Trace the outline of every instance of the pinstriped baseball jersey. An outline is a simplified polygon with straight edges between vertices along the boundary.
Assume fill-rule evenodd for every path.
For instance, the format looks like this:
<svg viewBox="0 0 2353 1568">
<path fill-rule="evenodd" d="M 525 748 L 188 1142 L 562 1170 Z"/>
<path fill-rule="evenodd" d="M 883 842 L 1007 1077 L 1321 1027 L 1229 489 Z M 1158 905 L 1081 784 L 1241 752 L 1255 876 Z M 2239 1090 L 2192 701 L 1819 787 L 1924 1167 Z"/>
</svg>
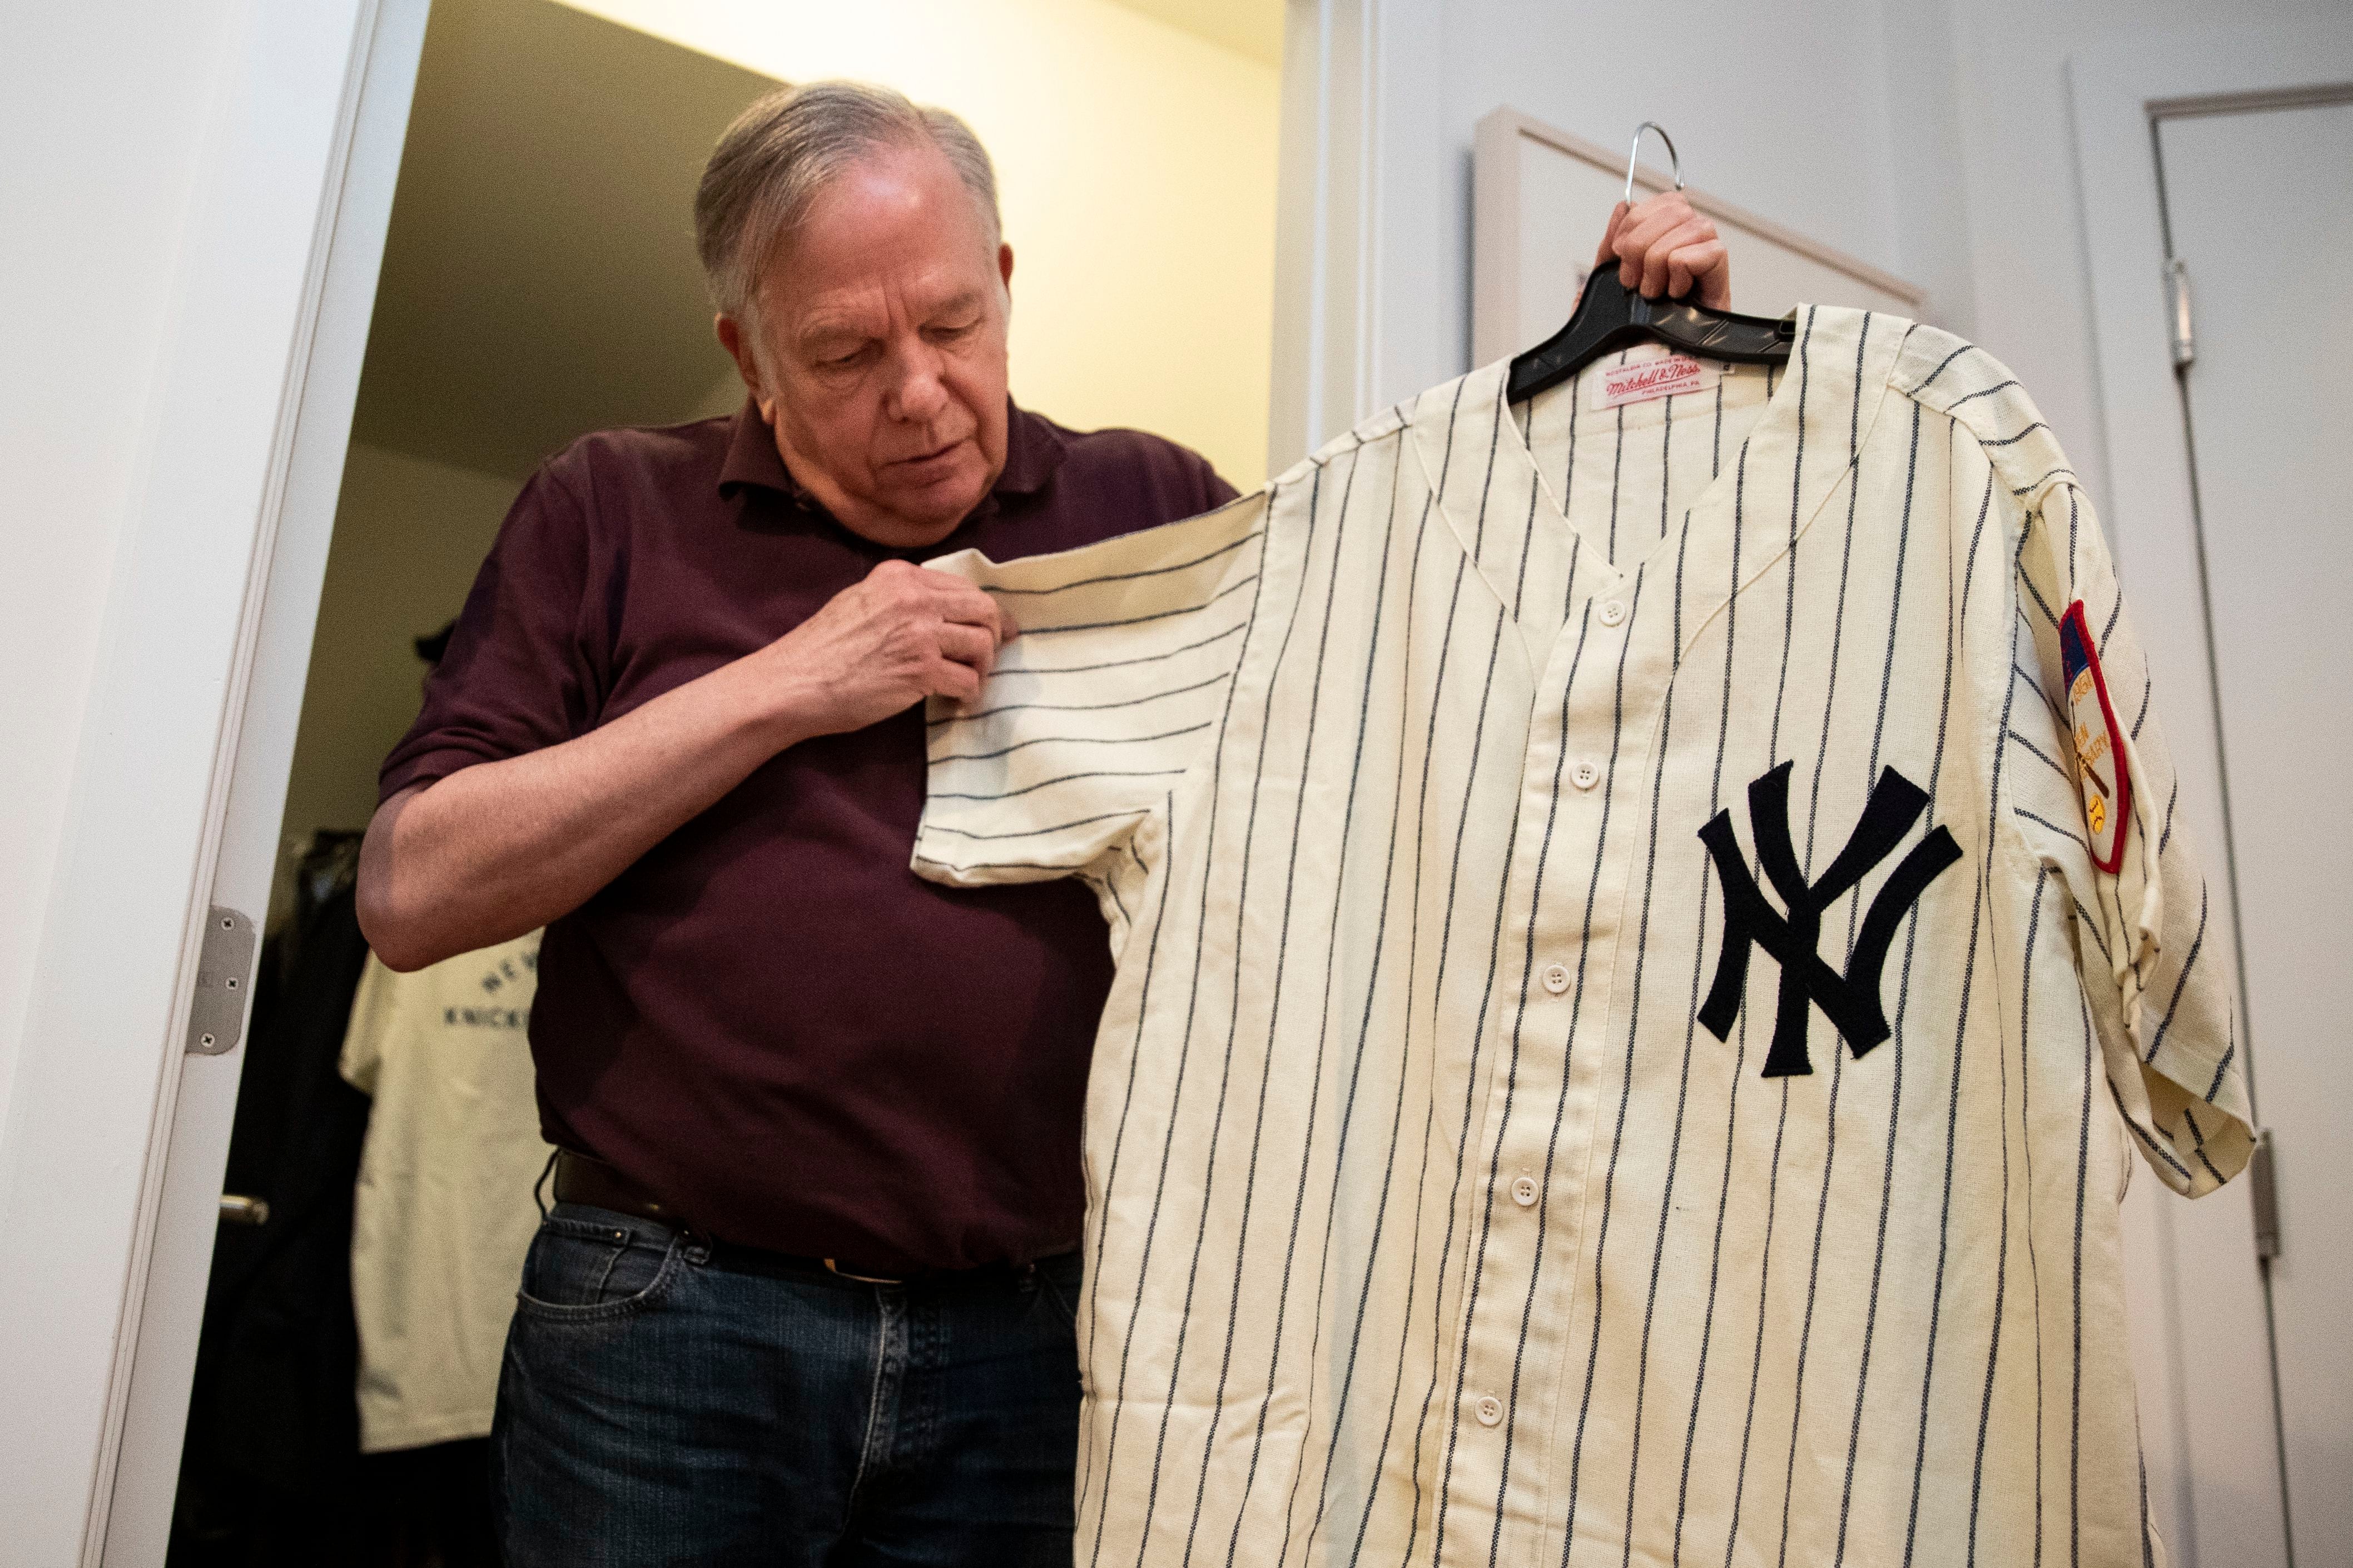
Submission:
<svg viewBox="0 0 2353 1568">
<path fill-rule="evenodd" d="M 1493 364 L 1380 416 L 1224 510 L 1058 557 L 934 562 L 989 587 L 1025 628 L 969 709 L 934 708 L 918 870 L 958 885 L 1075 875 L 1097 890 L 1119 961 L 1089 1088 L 1079 1564 L 2139 1563 L 2153 1560 L 2124 1325 L 2117 1205 L 2132 1144 L 2171 1187 L 2197 1194 L 2233 1174 L 2251 1147 L 2227 988 L 2138 651 L 2092 510 L 2031 403 L 1998 362 L 1945 333 L 1883 316 L 1808 308 L 1787 370 L 1735 369 L 1699 393 L 1605 405 L 1591 372 L 1516 408 Z"/>
</svg>

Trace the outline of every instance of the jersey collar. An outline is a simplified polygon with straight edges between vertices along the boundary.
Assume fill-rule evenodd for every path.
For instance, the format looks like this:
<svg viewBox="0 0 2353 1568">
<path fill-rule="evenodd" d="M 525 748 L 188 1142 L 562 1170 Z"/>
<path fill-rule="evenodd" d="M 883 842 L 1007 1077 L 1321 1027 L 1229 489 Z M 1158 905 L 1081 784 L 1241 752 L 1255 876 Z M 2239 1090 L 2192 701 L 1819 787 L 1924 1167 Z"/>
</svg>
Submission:
<svg viewBox="0 0 2353 1568">
<path fill-rule="evenodd" d="M 1493 596 L 1511 613 L 1518 601 L 1526 549 L 1577 552 L 1568 622 L 1585 600 L 1621 592 L 1648 559 L 1682 559 L 1692 582 L 1726 584 L 1712 599 L 1728 600 L 1736 572 L 1743 586 L 1785 553 L 1838 488 L 1873 426 L 1907 323 L 1882 313 L 1800 305 L 1799 343 L 1762 414 L 1680 528 L 1653 548 L 1613 563 L 1596 542 L 1577 534 L 1561 514 L 1553 481 L 1541 475 L 1505 396 L 1509 361 L 1497 361 L 1423 395 L 1413 412 L 1409 434 L 1440 510 Z M 1694 635 L 1703 615 L 1686 616 L 1687 635 Z M 1755 479 L 1777 475 L 1770 495 Z M 1530 656 L 1540 667 L 1545 650 L 1531 647 Z"/>
</svg>

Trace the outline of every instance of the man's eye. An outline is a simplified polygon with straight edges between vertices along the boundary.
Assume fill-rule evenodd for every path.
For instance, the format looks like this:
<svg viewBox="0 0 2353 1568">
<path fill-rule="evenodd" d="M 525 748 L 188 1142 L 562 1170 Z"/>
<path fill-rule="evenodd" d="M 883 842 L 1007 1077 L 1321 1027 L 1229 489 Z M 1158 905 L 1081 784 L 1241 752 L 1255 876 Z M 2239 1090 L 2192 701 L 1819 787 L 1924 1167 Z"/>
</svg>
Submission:
<svg viewBox="0 0 2353 1568">
<path fill-rule="evenodd" d="M 831 370 L 845 370 L 853 368 L 867 356 L 867 348 L 862 346 L 841 353 L 819 357 L 818 364 L 820 368 Z"/>
</svg>

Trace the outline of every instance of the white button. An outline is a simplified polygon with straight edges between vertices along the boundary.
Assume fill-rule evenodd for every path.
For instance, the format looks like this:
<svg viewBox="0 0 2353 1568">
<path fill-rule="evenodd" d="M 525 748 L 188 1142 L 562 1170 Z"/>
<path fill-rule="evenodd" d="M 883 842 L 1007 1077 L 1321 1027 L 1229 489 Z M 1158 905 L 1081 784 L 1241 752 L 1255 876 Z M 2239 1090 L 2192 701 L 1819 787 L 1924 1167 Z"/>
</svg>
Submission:
<svg viewBox="0 0 2353 1568">
<path fill-rule="evenodd" d="M 1616 626 L 1625 620 L 1628 609 L 1622 601 L 1612 599 L 1602 603 L 1599 607 L 1600 617 L 1606 626 Z"/>
<path fill-rule="evenodd" d="M 1572 780 L 1578 790 L 1590 790 L 1595 786 L 1600 776 L 1599 768 L 1591 762 L 1581 762 L 1572 770 Z"/>
<path fill-rule="evenodd" d="M 1537 1184 L 1532 1177 L 1523 1174 L 1514 1182 L 1511 1191 L 1514 1201 L 1522 1207 L 1533 1206 L 1537 1200 L 1538 1193 Z"/>
<path fill-rule="evenodd" d="M 1567 968 L 1558 963 L 1553 963 L 1541 972 L 1540 981 L 1547 992 L 1556 995 L 1565 992 L 1570 984 L 1571 977 Z"/>
<path fill-rule="evenodd" d="M 1491 1395 L 1480 1397 L 1475 1405 L 1476 1419 L 1483 1426 L 1493 1426 L 1500 1423 L 1504 1415 L 1504 1408 L 1500 1400 Z"/>
</svg>

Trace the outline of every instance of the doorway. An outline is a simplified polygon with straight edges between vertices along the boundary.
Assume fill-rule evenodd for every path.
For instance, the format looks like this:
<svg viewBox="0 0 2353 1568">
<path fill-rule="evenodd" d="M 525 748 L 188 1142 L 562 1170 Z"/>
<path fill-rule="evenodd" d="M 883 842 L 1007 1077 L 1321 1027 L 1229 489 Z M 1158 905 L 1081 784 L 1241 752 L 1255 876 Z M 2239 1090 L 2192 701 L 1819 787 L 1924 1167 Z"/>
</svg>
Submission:
<svg viewBox="0 0 2353 1568">
<path fill-rule="evenodd" d="M 2344 1560 L 2350 1551 L 2347 1373 L 2337 1325 L 2353 1303 L 2341 1243 L 2348 1216 L 2331 1163 L 2353 1152 L 2324 1112 L 2334 1047 L 2318 987 L 2343 969 L 2326 949 L 2342 921 L 2343 857 L 2316 825 L 2336 797 L 2327 769 L 2345 753 L 2343 623 L 2353 582 L 2344 544 L 2348 405 L 2331 373 L 2353 336 L 2353 312 L 2320 279 L 2353 233 L 2353 193 L 2342 177 L 2353 120 L 2353 25 L 2320 19 L 2116 41 L 2069 61 L 2112 527 L 2156 682 L 2172 696 L 2166 726 L 2181 786 L 2173 822 L 2208 866 L 2211 923 L 2203 961 L 2231 964 L 2242 1004 L 2236 1026 L 2258 1128 L 2269 1130 L 2246 1175 L 2195 1204 L 2163 1203 L 2153 1183 L 2137 1183 L 2125 1203 L 2126 1284 L 2150 1515 L 2177 1564 L 2269 1568 Z"/>
<path fill-rule="evenodd" d="M 2353 1195 L 2342 1177 L 2353 1143 L 2334 1101 L 2341 1082 L 2342 933 L 2353 927 L 2353 851 L 2325 826 L 2341 810 L 2353 747 L 2343 696 L 2353 684 L 2353 395 L 2337 372 L 2353 354 L 2353 300 L 2327 284 L 2353 246 L 2353 82 L 2284 98 L 2161 111 L 2153 125 L 2168 252 L 2188 281 L 2176 360 L 2202 556 L 2205 651 L 2220 736 L 2227 849 L 2250 1083 L 2269 1142 L 2269 1173 L 2258 1172 L 2253 1259 L 2264 1284 L 2289 1562 L 2335 1563 L 2353 1558 L 2353 1357 L 2346 1354 L 2344 1318 L 2353 1300 Z M 2268 214 L 2263 244 L 2246 246 L 2243 227 L 2251 212 Z"/>
<path fill-rule="evenodd" d="M 449 979 L 392 975 L 367 959 L 349 910 L 356 841 L 374 807 L 375 766 L 414 718 L 421 679 L 518 489 L 540 461 L 584 431 L 733 414 L 742 385 L 713 336 L 686 213 L 701 163 L 724 126 L 776 79 L 548 0 L 438 0 L 424 36 L 308 658 L 231 1131 L 164 1560 L 175 1568 L 327 1562 L 414 1565 L 491 1563 L 485 1446 L 502 1305 L 497 1254 L 522 1247 L 537 1218 L 529 1184 L 541 1162 L 522 1026 L 528 1018 L 530 940 L 475 964 L 498 985 L 457 1024 L 430 1035 L 424 1016 Z"/>
<path fill-rule="evenodd" d="M 807 54 L 757 36 L 771 8 L 716 0 L 638 19 L 627 5 L 548 0 L 383 0 L 360 24 L 377 42 L 361 62 L 375 103 L 404 100 L 405 136 L 361 118 L 342 202 L 321 221 L 348 266 L 367 249 L 359 304 L 324 307 L 310 379 L 332 382 L 335 331 L 366 332 L 349 428 L 302 427 L 295 460 L 329 468 L 333 507 L 290 508 L 261 567 L 270 584 L 254 658 L 254 698 L 247 701 L 214 899 L 252 910 L 282 938 L 344 871 L 335 850 L 373 810 L 375 764 L 415 713 L 423 640 L 453 616 L 514 491 L 541 458 L 586 430 L 733 413 L 740 386 L 712 335 L 688 216 L 693 182 L 720 128 L 780 76 L 865 75 L 966 112 L 996 152 L 1031 304 L 1016 317 L 1014 393 L 1072 425 L 1146 424 L 1199 448 L 1243 487 L 1264 475 L 1280 65 L 1255 26 L 1236 36 L 1219 6 L 1055 0 L 1052 40 L 1007 40 L 1078 84 L 1063 100 L 1017 80 L 976 110 L 929 79 L 987 66 L 946 39 L 911 80 L 892 75 L 888 0 L 817 31 Z M 270 1417 L 256 1426 L 254 1362 L 220 1359 L 206 1343 L 256 1279 L 303 1254 L 312 1294 L 334 1295 L 349 1205 L 287 1199 L 283 1162 L 235 1156 L 231 1127 L 288 1100 L 286 1049 L 263 1050 L 259 1019 L 238 1049 L 176 1063 L 153 1255 L 133 1288 L 137 1351 L 126 1345 L 119 1455 L 97 1485 L 105 1562 L 462 1561 L 447 1542 L 379 1529 L 350 1553 L 317 1535 L 441 1501 L 464 1511 L 434 1466 L 411 1463 L 371 1484 L 346 1426 Z M 350 1344 L 348 1296 L 279 1346 L 304 1350 L 310 1412 L 367 1347 Z M 331 1027 L 307 1042 L 311 1088 L 343 1105 L 343 1137 L 356 1147 L 348 1077 Z M 377 276 L 371 237 L 347 219 L 398 162 Z M 1176 374 L 1139 374 L 1180 322 L 1198 318 Z M 1069 176 L 1141 159 L 1153 177 L 1107 193 Z M 331 1458 L 343 1479 L 290 1507 L 287 1477 Z M 1216 255 L 1186 257 L 1168 237 L 1204 229 L 1221 217 Z M 998 135 L 987 116 L 1016 98 L 1020 112 Z M 247 1404 L 225 1420 L 216 1397 L 225 1387 Z M 501 1201 L 529 1209 L 530 1193 L 510 1184 Z M 1106 68 L 1071 71 L 1073 50 Z M 1124 389 L 1166 404 L 1121 405 Z"/>
</svg>

